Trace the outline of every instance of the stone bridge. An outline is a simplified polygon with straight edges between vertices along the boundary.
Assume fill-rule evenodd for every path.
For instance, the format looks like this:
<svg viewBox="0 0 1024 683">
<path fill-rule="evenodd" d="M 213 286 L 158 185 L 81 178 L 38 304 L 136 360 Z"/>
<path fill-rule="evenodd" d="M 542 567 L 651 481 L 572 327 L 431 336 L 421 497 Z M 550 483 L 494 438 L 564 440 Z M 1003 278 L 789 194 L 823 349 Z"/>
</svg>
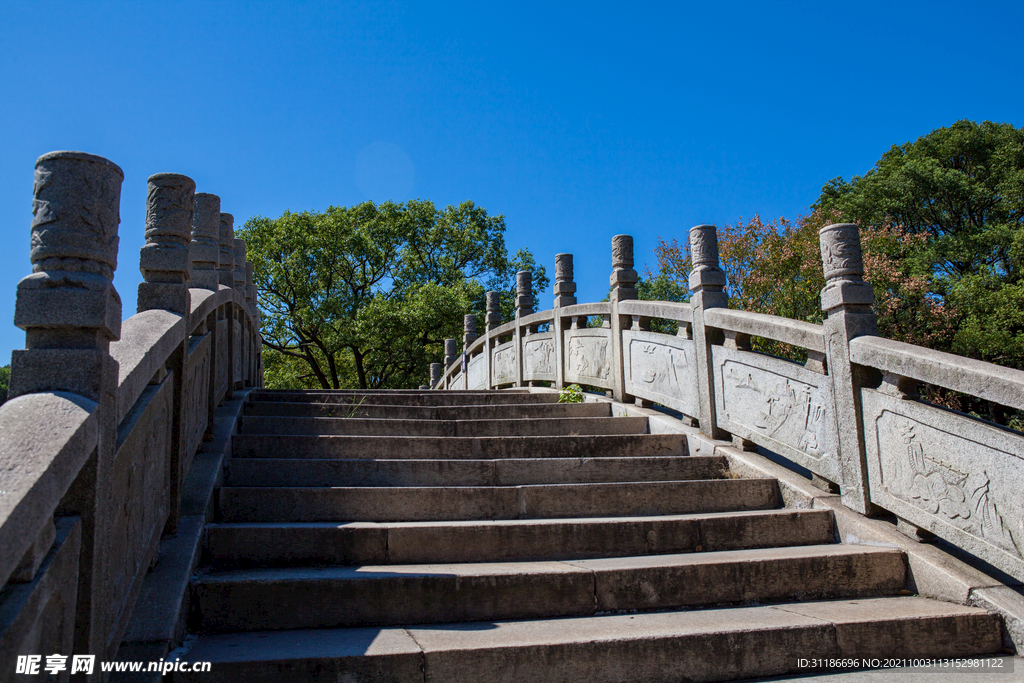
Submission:
<svg viewBox="0 0 1024 683">
<path fill-rule="evenodd" d="M 184 175 L 161 173 L 150 178 L 137 314 L 124 321 L 112 278 L 117 255 L 121 169 L 103 158 L 76 152 L 54 152 L 37 160 L 30 274 L 19 283 L 15 323 L 26 331 L 26 349 L 13 354 L 10 399 L 0 416 L 0 682 L 43 678 L 48 655 L 92 654 L 100 661 L 197 659 L 214 662 L 210 674 L 173 674 L 183 680 L 718 680 L 797 672 L 795 654 L 945 656 L 1015 651 L 1024 644 L 1024 555 L 1024 436 L 917 400 L 916 387 L 924 382 L 1024 410 L 1024 373 L 878 337 L 855 225 L 830 225 L 821 231 L 824 325 L 729 309 L 713 226 L 692 228 L 691 303 L 638 301 L 630 236 L 613 238 L 610 301 L 577 304 L 571 254 L 557 255 L 554 308 L 534 313 L 528 273 L 519 273 L 516 320 L 502 324 L 496 294 L 488 293 L 485 332 L 467 315 L 462 353 L 451 339 L 424 392 L 269 392 L 261 389 L 259 314 L 243 241 L 233 238 L 232 216 Z M 925 597 L 895 598 L 906 618 L 866 622 L 856 602 L 809 603 L 797 617 L 772 603 L 911 594 Z M 807 351 L 802 364 L 752 351 L 752 336 L 781 341 Z M 578 407 L 555 405 L 558 389 L 574 383 L 605 390 Z M 155 680 L 161 677 L 71 671 L 71 661 L 53 680 Z M 16 673 L 28 655 L 41 655 L 38 677 Z M 676 336 L 651 331 L 655 319 L 677 322 Z M 693 576 L 728 578 L 691 585 Z"/>
</svg>

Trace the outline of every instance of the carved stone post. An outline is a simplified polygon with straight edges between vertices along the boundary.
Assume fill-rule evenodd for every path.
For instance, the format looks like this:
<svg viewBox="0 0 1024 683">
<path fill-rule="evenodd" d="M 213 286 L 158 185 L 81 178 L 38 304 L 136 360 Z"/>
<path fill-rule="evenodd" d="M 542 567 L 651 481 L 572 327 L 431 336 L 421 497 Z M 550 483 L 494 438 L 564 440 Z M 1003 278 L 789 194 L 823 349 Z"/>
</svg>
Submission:
<svg viewBox="0 0 1024 683">
<path fill-rule="evenodd" d="M 498 292 L 490 291 L 486 293 L 486 329 L 489 331 L 501 325 L 500 297 Z"/>
<path fill-rule="evenodd" d="M 457 339 L 446 339 L 444 343 L 444 369 L 446 370 L 457 360 Z"/>
<path fill-rule="evenodd" d="M 868 488 L 868 475 L 864 448 L 858 384 L 850 359 L 849 342 L 856 337 L 877 334 L 877 321 L 872 306 L 874 299 L 872 286 L 864 281 L 859 230 L 854 224 L 832 224 L 818 231 L 826 286 L 821 293 L 822 310 L 827 314 L 824 324 L 828 373 L 831 377 L 838 430 L 838 450 L 842 474 L 841 499 L 846 506 L 864 514 L 871 512 Z"/>
<path fill-rule="evenodd" d="M 617 400 L 625 402 L 632 400 L 625 392 L 625 375 L 622 331 L 630 329 L 632 322 L 631 316 L 620 316 L 618 312 L 618 302 L 638 299 L 635 287 L 638 277 L 633 267 L 633 238 L 629 235 L 616 235 L 612 239 L 613 272 L 610 277 L 610 284 L 612 288 L 610 295 L 611 308 L 612 364 L 612 387 L 613 397 Z"/>
<path fill-rule="evenodd" d="M 196 193 L 192 223 L 192 239 L 189 249 L 192 265 L 192 287 L 218 292 L 220 248 L 219 244 L 220 224 L 220 199 L 217 195 L 206 193 Z M 204 434 L 204 440 L 213 439 L 213 418 L 218 399 L 218 380 L 223 370 L 218 365 L 218 348 L 225 343 L 220 337 L 217 322 L 218 314 L 215 310 L 208 316 L 201 334 L 210 334 L 209 353 L 209 379 L 207 383 L 207 428 Z"/>
<path fill-rule="evenodd" d="M 689 286 L 693 292 L 691 300 L 693 322 L 692 329 L 696 353 L 699 423 L 701 433 L 713 438 L 724 438 L 725 434 L 718 429 L 714 391 L 714 369 L 712 363 L 712 347 L 720 335 L 714 334 L 704 325 L 704 310 L 727 306 L 728 298 L 725 291 L 726 277 L 719 264 L 716 228 L 711 225 L 699 225 L 690 229 L 690 240 L 692 268 L 689 278 Z"/>
<path fill-rule="evenodd" d="M 497 338 L 493 337 L 490 332 L 501 325 L 500 297 L 499 292 L 489 291 L 485 293 L 486 303 L 486 329 L 485 333 L 486 339 L 484 343 L 485 383 L 485 388 L 489 389 L 493 386 L 492 367 L 492 362 L 493 348 L 497 342 Z"/>
<path fill-rule="evenodd" d="M 245 260 L 245 292 L 246 308 L 252 320 L 252 330 L 248 336 L 249 344 L 247 348 L 247 363 L 245 367 L 245 386 L 254 386 L 256 382 L 256 357 L 259 353 L 259 331 L 256 321 L 256 291 L 252 280 L 253 267 L 251 262 Z M 245 322 L 243 317 L 243 324 L 248 325 L 249 323 Z"/>
<path fill-rule="evenodd" d="M 249 336 L 243 311 L 244 306 L 237 305 L 232 307 L 233 330 L 235 335 L 233 348 L 234 358 L 232 377 L 234 389 L 241 389 L 244 385 L 244 370 L 249 340 Z M 233 238 L 233 278 L 232 287 L 241 299 L 245 299 L 245 277 L 246 245 L 244 241 L 238 238 Z"/>
<path fill-rule="evenodd" d="M 190 312 L 191 253 L 190 248 L 195 201 L 193 180 L 183 175 L 162 172 L 149 178 L 145 237 L 147 241 L 140 254 L 140 269 L 145 281 L 138 286 L 138 312 L 156 309 L 167 310 L 187 318 Z M 190 330 L 186 330 L 182 341 L 168 359 L 165 369 L 169 372 L 172 385 L 174 411 L 172 415 L 169 481 L 169 512 L 165 532 L 176 533 L 182 484 L 191 461 L 191 453 L 186 452 L 188 445 L 187 403 L 194 398 L 184 396 Z"/>
<path fill-rule="evenodd" d="M 468 371 L 469 355 L 468 353 L 470 345 L 477 340 L 477 322 L 476 315 L 472 314 L 468 314 L 464 316 L 464 326 L 463 349 L 462 361 L 463 389 L 468 389 Z"/>
<path fill-rule="evenodd" d="M 430 389 L 436 389 L 439 382 L 440 382 L 442 370 L 442 363 L 430 363 Z"/>
<path fill-rule="evenodd" d="M 140 269 L 145 281 L 138 286 L 137 311 L 163 309 L 186 316 L 190 313 L 190 297 L 188 289 L 191 278 L 191 262 L 189 245 L 191 241 L 195 183 L 187 176 L 170 173 L 160 173 L 149 177 L 145 235 L 147 243 L 140 252 Z"/>
<path fill-rule="evenodd" d="M 192 264 L 192 286 L 217 291 L 219 280 L 218 268 L 219 264 L 220 198 L 216 195 L 198 192 L 195 196 L 195 205 L 192 222 L 192 240 L 189 247 Z"/>
<path fill-rule="evenodd" d="M 219 254 L 219 263 L 218 268 L 220 285 L 234 287 L 234 246 L 233 215 L 222 212 L 219 215 L 219 230 L 218 234 Z"/>
<path fill-rule="evenodd" d="M 532 282 L 532 273 L 528 271 L 518 271 L 516 277 L 516 305 L 514 317 L 516 321 L 533 313 Z M 530 329 L 524 330 L 518 323 L 515 327 L 513 336 L 515 355 L 515 386 L 519 387 L 526 386 L 523 378 L 524 370 L 523 356 L 524 344 L 524 338 L 531 333 Z"/>
<path fill-rule="evenodd" d="M 517 290 L 516 309 L 515 315 L 517 319 L 527 316 L 533 313 L 532 281 L 532 273 L 529 271 L 518 271 L 516 278 L 516 286 Z"/>
<path fill-rule="evenodd" d="M 36 161 L 30 258 L 34 272 L 18 283 L 14 323 L 26 332 L 26 349 L 13 351 L 9 398 L 31 393 L 56 391 L 71 392 L 96 403 L 99 432 L 98 450 L 89 458 L 59 505 L 61 515 L 79 515 L 83 522 L 73 651 L 110 658 L 108 625 L 114 620 L 115 603 L 106 571 L 109 557 L 101 549 L 110 547 L 113 502 L 102 495 L 112 489 L 112 466 L 116 448 L 118 363 L 109 355 L 109 343 L 119 338 L 121 326 L 121 300 L 112 283 L 117 258 L 120 192 L 124 172 L 105 158 L 79 152 L 51 152 Z"/>
<path fill-rule="evenodd" d="M 561 253 L 555 255 L 555 274 L 553 314 L 552 327 L 553 331 L 555 354 L 555 388 L 562 389 L 565 385 L 565 365 L 566 359 L 564 349 L 564 331 L 569 327 L 560 312 L 561 307 L 574 305 L 578 302 L 575 295 L 576 287 L 574 276 L 573 255 L 569 253 Z"/>
<path fill-rule="evenodd" d="M 234 304 L 229 302 L 218 308 L 218 344 L 226 344 L 226 366 L 222 372 L 226 388 L 224 395 L 225 400 L 233 398 L 236 337 L 234 323 Z M 219 235 L 219 285 L 230 288 L 234 287 L 234 248 L 233 215 L 221 212 L 220 216 Z M 220 338 L 222 332 L 224 339 Z"/>
</svg>

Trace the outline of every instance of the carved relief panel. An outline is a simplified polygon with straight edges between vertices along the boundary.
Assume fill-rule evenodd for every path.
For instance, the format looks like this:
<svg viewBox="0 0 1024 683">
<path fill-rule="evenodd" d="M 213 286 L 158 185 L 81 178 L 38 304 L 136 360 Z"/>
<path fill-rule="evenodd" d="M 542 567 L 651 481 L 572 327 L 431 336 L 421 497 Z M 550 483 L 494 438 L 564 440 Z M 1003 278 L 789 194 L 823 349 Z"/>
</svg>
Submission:
<svg viewBox="0 0 1024 683">
<path fill-rule="evenodd" d="M 169 468 L 173 406 L 173 373 L 169 373 L 160 384 L 147 387 L 118 429 L 118 446 L 111 471 L 113 475 L 109 492 L 111 543 L 104 554 L 107 565 L 104 575 L 108 588 L 107 595 L 128 598 L 132 593 L 131 586 L 143 579 L 148 569 L 148 553 L 158 544 L 169 510 Z M 111 615 L 119 614 L 116 608 Z"/>
<path fill-rule="evenodd" d="M 217 324 L 216 372 L 217 377 L 216 382 L 216 403 L 219 404 L 223 399 L 227 391 L 229 378 L 228 360 L 229 356 L 228 349 L 228 327 L 229 321 L 226 319 L 218 319 Z"/>
<path fill-rule="evenodd" d="M 715 346 L 712 353 L 713 359 L 716 407 L 719 426 L 785 457 L 831 481 L 842 481 L 836 448 L 838 441 L 830 378 L 810 371 L 799 365 L 767 355 Z"/>
<path fill-rule="evenodd" d="M 553 333 L 548 332 L 529 336 L 524 342 L 524 354 L 523 376 L 524 380 L 555 380 L 555 351 Z"/>
<path fill-rule="evenodd" d="M 569 382 L 590 385 L 610 389 L 612 385 L 612 344 L 610 330 L 600 329 L 586 329 L 564 331 L 564 346 L 566 354 L 565 380 Z"/>
<path fill-rule="evenodd" d="M 467 368 L 468 389 L 486 389 L 486 371 L 485 358 L 482 353 L 470 359 Z"/>
<path fill-rule="evenodd" d="M 907 520 L 974 553 L 994 565 L 1018 577 L 1024 573 L 1024 501 L 1019 494 L 1024 487 L 1024 438 L 951 412 L 887 395 L 865 388 L 862 395 L 871 501 Z"/>
<path fill-rule="evenodd" d="M 695 342 L 664 334 L 642 331 L 625 331 L 623 335 L 624 351 L 624 364 L 626 368 L 625 389 L 628 394 L 654 401 L 693 417 L 698 415 L 697 377 L 695 363 Z"/>
<path fill-rule="evenodd" d="M 209 407 L 210 349 L 212 336 L 208 333 L 201 336 L 191 337 L 189 341 L 188 369 L 185 381 L 184 394 L 187 444 L 185 467 L 200 445 L 207 426 Z"/>
<path fill-rule="evenodd" d="M 493 349 L 492 356 L 492 381 L 494 385 L 513 383 L 516 381 L 516 348 L 514 342 L 508 342 Z"/>
</svg>

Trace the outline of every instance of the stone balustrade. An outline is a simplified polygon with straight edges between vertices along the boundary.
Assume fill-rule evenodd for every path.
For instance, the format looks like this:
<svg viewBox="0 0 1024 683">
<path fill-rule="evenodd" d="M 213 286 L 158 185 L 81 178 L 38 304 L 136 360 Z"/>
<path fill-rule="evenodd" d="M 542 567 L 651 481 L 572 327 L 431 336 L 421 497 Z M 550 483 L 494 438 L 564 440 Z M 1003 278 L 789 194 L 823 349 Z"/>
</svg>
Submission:
<svg viewBox="0 0 1024 683">
<path fill-rule="evenodd" d="M 1024 579 L 1024 502 L 1017 493 L 1024 487 L 1024 435 L 920 401 L 916 393 L 919 382 L 939 386 L 1017 409 L 1024 409 L 1024 372 L 878 337 L 871 285 L 864 281 L 858 227 L 845 224 L 825 226 L 819 234 L 826 285 L 820 296 L 827 317 L 822 325 L 728 308 L 725 273 L 720 268 L 715 227 L 701 224 L 689 232 L 694 267 L 688 282 L 693 293 L 689 303 L 637 301 L 631 238 L 614 237 L 610 302 L 576 304 L 571 255 L 556 256 L 555 300 L 551 310 L 533 313 L 519 278 L 516 320 L 500 324 L 489 316 L 486 333 L 466 338 L 459 364 L 455 339 L 448 342 L 443 373 L 431 377 L 434 389 L 484 389 L 528 386 L 543 382 L 559 389 L 574 383 L 602 389 L 615 399 L 645 407 L 658 404 L 677 411 L 694 425 L 693 440 L 730 440 L 739 447 L 765 449 L 809 473 L 818 485 L 840 493 L 843 504 L 863 514 L 894 513 L 901 529 L 918 538 L 942 537 L 1018 579 Z M 798 363 L 751 350 L 751 337 L 773 339 L 806 350 L 807 362 Z M 672 320 L 679 326 L 675 335 L 651 331 L 651 319 Z M 587 325 L 599 316 L 602 326 Z"/>
<path fill-rule="evenodd" d="M 12 674 L 17 653 L 89 653 L 108 661 L 115 656 L 145 576 L 154 561 L 161 537 L 176 532 L 184 479 L 203 440 L 212 437 L 213 409 L 236 389 L 261 385 L 260 332 L 243 241 L 233 239 L 231 215 L 220 212 L 220 198 L 195 192 L 195 183 L 184 175 L 165 173 L 150 176 L 137 314 L 121 322 L 121 302 L 112 281 L 117 262 L 121 169 L 104 158 L 77 152 L 54 152 L 38 158 L 35 171 L 31 259 L 33 272 L 19 283 L 14 322 L 26 332 L 26 349 L 13 352 L 9 399 L 0 409 L 0 615 L 0 670 Z"/>
</svg>

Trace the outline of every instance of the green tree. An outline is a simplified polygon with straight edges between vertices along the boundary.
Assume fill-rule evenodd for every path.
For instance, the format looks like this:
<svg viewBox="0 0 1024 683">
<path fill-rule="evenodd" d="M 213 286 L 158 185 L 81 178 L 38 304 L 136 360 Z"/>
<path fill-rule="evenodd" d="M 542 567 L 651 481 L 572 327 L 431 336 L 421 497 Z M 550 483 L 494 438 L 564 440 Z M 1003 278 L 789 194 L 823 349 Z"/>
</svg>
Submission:
<svg viewBox="0 0 1024 683">
<path fill-rule="evenodd" d="M 9 386 L 11 369 L 9 364 L 8 365 L 0 367 L 0 404 L 4 403 L 7 399 Z"/>
<path fill-rule="evenodd" d="M 1024 130 L 1005 123 L 984 122 L 980 124 L 964 120 L 910 142 L 890 148 L 867 174 L 846 181 L 839 177 L 827 183 L 816 206 L 864 227 L 890 224 L 921 238 L 904 251 L 903 267 L 910 275 L 927 280 L 927 294 L 941 302 L 958 319 L 955 333 L 934 340 L 934 347 L 1024 369 L 1024 160 Z"/>
<path fill-rule="evenodd" d="M 413 387 L 426 382 L 430 362 L 442 359 L 444 338 L 462 337 L 463 314 L 474 311 L 483 314 L 485 289 L 502 291 L 503 307 L 511 310 L 516 268 L 533 270 L 535 291 L 543 290 L 547 283 L 543 267 L 538 267 L 528 250 L 509 258 L 504 244 L 504 220 L 469 202 L 438 209 L 430 201 L 414 200 L 407 203 L 365 203 L 351 207 L 330 207 L 323 212 L 286 213 L 277 219 L 253 217 L 238 232 L 246 240 L 263 317 L 265 383 L 270 387 L 375 388 Z"/>
</svg>

